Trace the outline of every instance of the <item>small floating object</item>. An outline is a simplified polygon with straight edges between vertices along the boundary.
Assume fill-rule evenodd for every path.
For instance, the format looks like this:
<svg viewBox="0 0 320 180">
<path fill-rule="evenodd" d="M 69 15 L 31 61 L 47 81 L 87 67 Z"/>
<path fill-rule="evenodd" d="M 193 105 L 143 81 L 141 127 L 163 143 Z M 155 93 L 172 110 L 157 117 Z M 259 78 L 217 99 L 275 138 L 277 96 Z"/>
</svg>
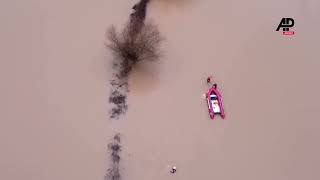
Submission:
<svg viewBox="0 0 320 180">
<path fill-rule="evenodd" d="M 207 93 L 207 100 L 209 112 L 210 118 L 213 119 L 216 114 L 220 115 L 224 120 L 225 116 L 225 115 L 223 107 L 221 95 L 217 89 L 217 88 L 218 87 L 214 86 L 210 88 Z"/>
</svg>

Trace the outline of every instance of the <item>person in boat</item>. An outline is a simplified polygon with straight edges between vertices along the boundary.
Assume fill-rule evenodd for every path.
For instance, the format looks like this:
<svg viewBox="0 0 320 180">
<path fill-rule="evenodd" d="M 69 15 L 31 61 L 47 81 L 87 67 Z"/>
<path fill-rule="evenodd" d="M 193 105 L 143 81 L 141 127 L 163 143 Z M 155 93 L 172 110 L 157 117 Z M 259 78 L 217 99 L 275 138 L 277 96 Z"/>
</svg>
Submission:
<svg viewBox="0 0 320 180">
<path fill-rule="evenodd" d="M 217 84 L 215 82 L 212 87 L 215 89 L 217 89 Z"/>
</svg>

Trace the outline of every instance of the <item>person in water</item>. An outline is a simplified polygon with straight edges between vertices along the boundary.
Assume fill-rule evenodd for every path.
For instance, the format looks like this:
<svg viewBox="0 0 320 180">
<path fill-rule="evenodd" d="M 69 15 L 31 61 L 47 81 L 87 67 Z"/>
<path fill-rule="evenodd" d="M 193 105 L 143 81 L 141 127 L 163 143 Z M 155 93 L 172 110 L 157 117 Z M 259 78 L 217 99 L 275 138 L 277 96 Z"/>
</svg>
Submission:
<svg viewBox="0 0 320 180">
<path fill-rule="evenodd" d="M 213 76 L 209 76 L 207 79 L 207 82 L 208 84 L 211 83 L 212 77 Z"/>
<path fill-rule="evenodd" d="M 212 81 L 212 76 L 209 76 L 207 79 L 207 84 L 210 84 Z M 217 88 L 217 84 L 215 82 L 212 87 L 214 87 L 216 89 Z"/>
<path fill-rule="evenodd" d="M 177 170 L 176 166 L 173 166 L 170 172 L 172 173 L 172 174 L 176 172 Z"/>
</svg>

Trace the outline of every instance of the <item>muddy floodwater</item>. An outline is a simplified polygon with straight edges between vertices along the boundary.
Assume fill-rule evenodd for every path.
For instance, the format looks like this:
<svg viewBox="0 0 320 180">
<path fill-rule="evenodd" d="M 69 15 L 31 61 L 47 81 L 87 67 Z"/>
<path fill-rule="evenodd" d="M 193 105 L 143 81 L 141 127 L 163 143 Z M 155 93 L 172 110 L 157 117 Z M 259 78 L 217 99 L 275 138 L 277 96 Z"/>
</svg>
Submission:
<svg viewBox="0 0 320 180">
<path fill-rule="evenodd" d="M 163 55 L 158 61 L 138 63 L 131 72 L 128 81 L 130 91 L 127 95 L 127 112 L 118 119 L 110 119 L 110 80 L 112 76 L 111 63 L 114 57 L 105 46 L 105 32 L 112 24 L 120 30 L 128 19 L 136 0 L 54 0 L 1 0 L 0 5 L 0 158 L 0 180 L 105 180 L 108 170 L 116 165 L 122 180 L 194 180 L 198 179 L 241 180 L 320 180 L 320 130 L 320 118 L 318 111 L 320 104 L 320 72 L 319 33 L 320 1 L 314 0 L 224 1 L 202 0 L 151 0 L 147 8 L 146 20 L 154 22 L 165 39 L 162 44 Z M 218 117 L 211 121 L 203 94 L 209 89 L 205 79 L 211 74 L 222 95 L 226 116 L 224 120 Z M 282 18 L 293 18 L 296 24 L 291 29 L 296 35 L 286 36 L 276 29 Z M 109 143 L 118 143 L 121 148 L 116 150 L 116 163 L 112 162 L 112 150 Z M 169 173 L 171 166 L 177 166 L 176 174 Z"/>
</svg>

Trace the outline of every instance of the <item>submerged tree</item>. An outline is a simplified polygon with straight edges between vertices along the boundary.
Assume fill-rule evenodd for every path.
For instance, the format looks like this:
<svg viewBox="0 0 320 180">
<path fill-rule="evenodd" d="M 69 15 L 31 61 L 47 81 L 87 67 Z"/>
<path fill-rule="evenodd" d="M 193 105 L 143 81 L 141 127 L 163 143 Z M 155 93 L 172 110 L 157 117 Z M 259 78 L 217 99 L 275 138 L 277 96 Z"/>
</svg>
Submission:
<svg viewBox="0 0 320 180">
<path fill-rule="evenodd" d="M 114 79 L 110 82 L 112 86 L 111 94 L 109 100 L 113 105 L 110 117 L 118 119 L 121 114 L 124 114 L 127 109 L 126 97 L 129 90 L 128 85 L 128 77 L 133 68 L 138 62 L 146 60 L 147 61 L 153 61 L 159 59 L 160 55 L 160 44 L 163 39 L 156 25 L 151 22 L 145 22 L 147 6 L 150 0 L 141 0 L 133 6 L 134 12 L 130 14 L 130 18 L 128 22 L 122 31 L 118 32 L 114 26 L 111 26 L 108 30 L 106 34 L 107 38 L 106 46 L 113 52 L 115 58 L 113 59 Z"/>
<path fill-rule="evenodd" d="M 160 56 L 160 44 L 163 39 L 158 29 L 155 25 L 150 22 L 147 22 L 142 26 L 138 32 L 132 32 L 133 24 L 127 24 L 123 31 L 119 33 L 117 32 L 115 27 L 113 26 L 108 30 L 107 35 L 109 42 L 106 46 L 111 49 L 114 54 L 118 62 L 114 63 L 119 63 L 120 67 L 119 68 L 119 74 L 120 78 L 126 78 L 133 67 L 137 62 L 145 60 L 151 60 L 149 61 L 157 60 Z"/>
<path fill-rule="evenodd" d="M 113 142 L 112 142 L 108 144 L 108 148 L 111 153 L 111 167 L 107 169 L 107 173 L 105 177 L 105 180 L 120 180 L 121 178 L 119 166 L 120 160 L 120 156 L 119 154 L 121 150 L 120 139 L 120 134 L 116 134 L 113 139 Z"/>
</svg>

